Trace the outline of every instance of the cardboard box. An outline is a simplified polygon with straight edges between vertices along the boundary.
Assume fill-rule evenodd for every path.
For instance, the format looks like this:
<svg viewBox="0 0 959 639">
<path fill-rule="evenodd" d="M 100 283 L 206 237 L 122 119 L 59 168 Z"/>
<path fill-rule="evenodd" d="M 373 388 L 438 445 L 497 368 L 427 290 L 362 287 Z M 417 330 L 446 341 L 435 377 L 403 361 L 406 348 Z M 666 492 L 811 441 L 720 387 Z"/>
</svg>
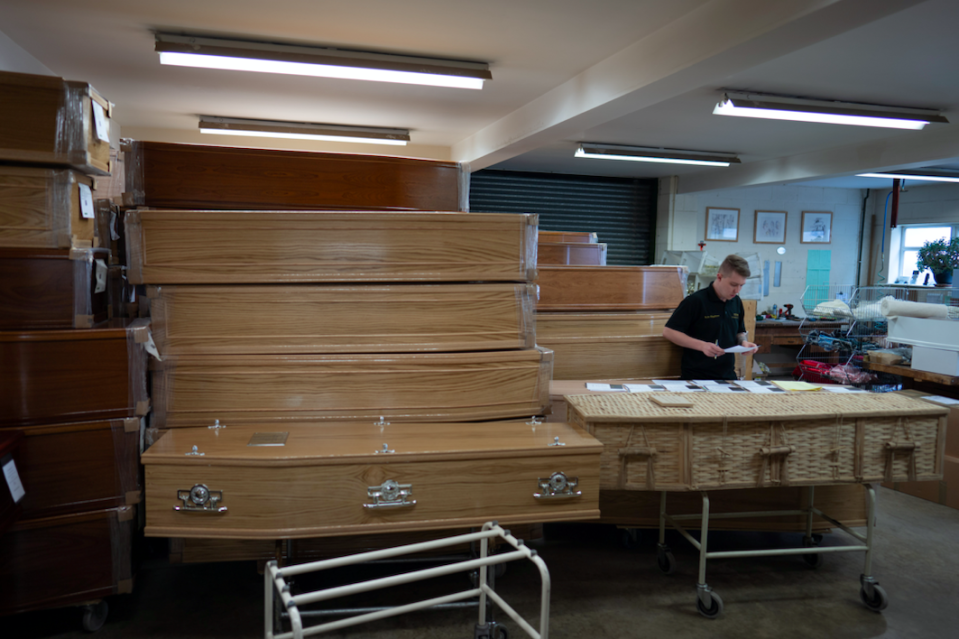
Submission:
<svg viewBox="0 0 959 639">
<path fill-rule="evenodd" d="M 943 503 L 951 508 L 959 510 L 959 458 L 946 456 L 944 460 L 944 498 Z"/>
</svg>

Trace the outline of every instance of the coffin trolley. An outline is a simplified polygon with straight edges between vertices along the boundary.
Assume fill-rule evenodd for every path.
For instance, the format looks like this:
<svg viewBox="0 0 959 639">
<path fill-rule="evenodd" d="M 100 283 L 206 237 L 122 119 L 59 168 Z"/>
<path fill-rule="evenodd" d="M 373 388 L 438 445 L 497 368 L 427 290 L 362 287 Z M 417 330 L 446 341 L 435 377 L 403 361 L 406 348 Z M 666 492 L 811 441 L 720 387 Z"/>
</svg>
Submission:
<svg viewBox="0 0 959 639">
<path fill-rule="evenodd" d="M 676 528 L 700 553 L 696 608 L 705 618 L 716 618 L 723 610 L 723 601 L 706 583 L 706 564 L 709 559 L 800 554 L 813 568 L 821 565 L 823 553 L 865 551 L 865 559 L 859 594 L 866 607 L 878 612 L 887 606 L 886 594 L 872 575 L 873 530 L 875 515 L 875 492 L 868 482 L 941 480 L 947 409 L 898 394 L 836 394 L 826 392 L 773 395 L 702 393 L 691 394 L 655 393 L 567 395 L 569 423 L 581 426 L 604 444 L 600 477 L 600 489 L 659 491 L 661 495 L 657 555 L 658 566 L 669 575 L 676 563 L 665 541 L 666 523 Z M 708 551 L 710 511 L 709 490 L 789 485 L 808 488 L 808 507 L 801 509 L 711 515 L 712 519 L 799 515 L 807 517 L 803 548 L 717 552 Z M 867 524 L 865 537 L 814 507 L 815 485 L 867 483 Z M 817 547 L 820 538 L 812 534 L 813 518 L 819 516 L 857 540 L 855 546 Z M 669 515 L 666 510 L 667 492 L 701 491 L 703 508 L 700 514 Z M 693 538 L 680 522 L 701 518 L 700 541 Z"/>
</svg>

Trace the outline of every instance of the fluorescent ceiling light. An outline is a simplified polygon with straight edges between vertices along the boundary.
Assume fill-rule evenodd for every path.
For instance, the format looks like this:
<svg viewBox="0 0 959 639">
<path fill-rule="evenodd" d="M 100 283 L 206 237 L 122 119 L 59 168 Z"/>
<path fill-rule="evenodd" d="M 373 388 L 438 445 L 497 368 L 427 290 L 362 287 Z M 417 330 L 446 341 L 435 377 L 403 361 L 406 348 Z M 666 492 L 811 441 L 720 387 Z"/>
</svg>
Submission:
<svg viewBox="0 0 959 639">
<path fill-rule="evenodd" d="M 405 129 L 351 126 L 327 124 L 275 121 L 207 116 L 201 116 L 199 124 L 201 133 L 275 138 L 316 140 L 346 142 L 397 145 L 405 145 L 410 141 L 409 131 Z"/>
<path fill-rule="evenodd" d="M 794 121 L 919 130 L 931 122 L 948 123 L 947 119 L 934 110 L 893 107 L 834 101 L 812 100 L 756 93 L 726 92 L 714 109 L 713 114 Z"/>
<path fill-rule="evenodd" d="M 728 166 L 733 163 L 737 164 L 741 161 L 733 154 L 691 151 L 671 149 L 590 143 L 581 143 L 574 156 L 582 158 L 676 164 L 684 164 L 708 166 Z"/>
<path fill-rule="evenodd" d="M 859 174 L 858 177 L 880 178 L 889 179 L 896 179 L 920 181 L 955 182 L 959 182 L 959 175 L 941 174 L 942 175 L 932 174 L 906 173 L 897 172 L 887 172 L 883 173 L 871 173 Z"/>
<path fill-rule="evenodd" d="M 170 65 L 335 78 L 377 81 L 472 89 L 482 89 L 485 80 L 492 80 L 488 64 L 484 63 L 348 50 L 330 47 L 314 47 L 156 33 L 155 49 L 159 54 L 161 64 Z"/>
</svg>

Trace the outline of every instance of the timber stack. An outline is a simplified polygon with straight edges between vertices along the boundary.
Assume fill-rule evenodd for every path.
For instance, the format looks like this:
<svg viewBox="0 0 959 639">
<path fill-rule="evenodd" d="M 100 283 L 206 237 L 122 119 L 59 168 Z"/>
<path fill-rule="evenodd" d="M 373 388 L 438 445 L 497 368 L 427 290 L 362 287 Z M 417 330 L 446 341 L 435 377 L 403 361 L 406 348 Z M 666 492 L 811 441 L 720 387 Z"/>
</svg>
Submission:
<svg viewBox="0 0 959 639">
<path fill-rule="evenodd" d="M 109 181 L 113 163 L 110 146 L 111 104 L 88 84 L 44 76 L 0 72 L 0 163 L 0 389 L 0 440 L 19 442 L 15 457 L 3 459 L 4 471 L 17 475 L 23 490 L 12 497 L 20 518 L 6 529 L 0 542 L 0 614 L 71 605 L 87 605 L 83 626 L 93 631 L 105 620 L 104 596 L 132 591 L 134 569 L 132 545 L 141 493 L 139 466 L 141 419 L 148 410 L 145 354 L 140 343 L 148 338 L 147 321 L 110 321 L 109 266 L 115 257 L 98 231 L 94 200 L 99 182 Z"/>
</svg>

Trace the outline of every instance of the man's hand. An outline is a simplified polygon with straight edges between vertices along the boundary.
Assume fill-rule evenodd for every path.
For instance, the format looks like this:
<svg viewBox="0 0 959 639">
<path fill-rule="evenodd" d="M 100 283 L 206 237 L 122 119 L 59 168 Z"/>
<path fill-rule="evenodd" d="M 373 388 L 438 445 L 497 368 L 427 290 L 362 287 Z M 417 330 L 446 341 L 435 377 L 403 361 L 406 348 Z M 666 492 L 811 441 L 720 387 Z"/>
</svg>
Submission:
<svg viewBox="0 0 959 639">
<path fill-rule="evenodd" d="M 709 357 L 718 357 L 726 354 L 724 349 L 716 344 L 703 341 L 701 341 L 702 346 L 699 350 L 705 355 Z"/>
<path fill-rule="evenodd" d="M 759 348 L 757 344 L 751 342 L 745 341 L 743 341 L 741 345 L 744 347 L 749 348 L 754 352 Z"/>
</svg>

